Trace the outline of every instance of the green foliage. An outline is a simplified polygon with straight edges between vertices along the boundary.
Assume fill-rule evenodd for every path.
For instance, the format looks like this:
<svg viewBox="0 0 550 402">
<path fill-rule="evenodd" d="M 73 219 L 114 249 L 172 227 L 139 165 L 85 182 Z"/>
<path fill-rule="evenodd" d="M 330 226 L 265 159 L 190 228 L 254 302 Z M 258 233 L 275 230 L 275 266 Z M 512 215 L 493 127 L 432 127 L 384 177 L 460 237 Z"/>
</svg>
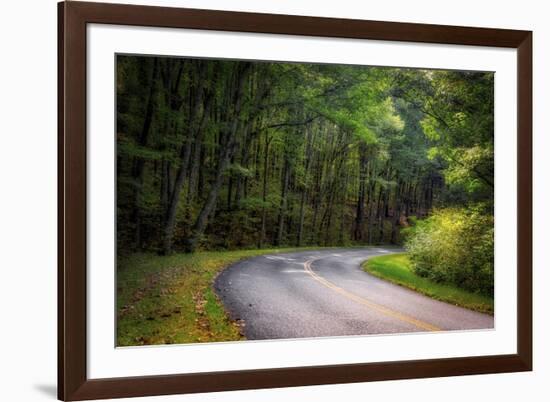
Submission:
<svg viewBox="0 0 550 402">
<path fill-rule="evenodd" d="M 366 261 L 363 265 L 364 270 L 378 277 L 419 292 L 435 299 L 481 312 L 486 313 L 493 313 L 494 309 L 494 302 L 493 297 L 467 291 L 451 284 L 446 284 L 438 283 L 428 278 L 417 275 L 414 271 L 413 266 L 407 254 L 393 254 L 378 257 L 374 257 Z"/>
<path fill-rule="evenodd" d="M 433 94 L 428 97 L 421 97 L 417 101 L 425 115 L 421 122 L 422 128 L 427 137 L 434 145 L 430 152 L 430 159 L 438 157 L 448 165 L 444 173 L 448 183 L 462 186 L 468 194 L 473 195 L 481 192 L 490 199 L 488 192 L 492 192 L 493 186 L 493 146 L 494 140 L 493 132 L 494 128 L 493 109 L 493 74 L 475 73 L 443 72 L 439 71 L 430 74 L 428 80 L 431 85 Z"/>
<path fill-rule="evenodd" d="M 438 283 L 448 283 L 470 291 L 492 296 L 494 283 L 494 232 L 493 217 L 485 212 L 482 206 L 466 208 L 451 208 L 436 210 L 427 219 L 419 220 L 407 230 L 407 237 L 405 245 L 408 251 L 416 274 Z"/>
<path fill-rule="evenodd" d="M 462 185 L 466 190 L 470 194 L 481 192 L 488 184 L 483 176 L 477 173 L 479 171 L 492 171 L 493 157 L 493 151 L 492 147 L 475 146 L 468 148 L 463 148 L 457 147 L 448 153 L 452 153 L 451 160 L 461 161 L 458 163 L 451 164 L 445 172 L 446 183 Z M 491 182 L 492 184 L 492 177 L 490 177 Z"/>
<path fill-rule="evenodd" d="M 492 73 L 480 73 L 322 64 L 255 62 L 127 56 L 117 56 L 117 235 L 119 255 L 139 251 L 217 250 L 270 245 L 324 245 L 401 243 L 400 229 L 409 225 L 413 216 L 427 217 L 434 207 L 466 208 L 473 202 L 493 203 Z M 170 246 L 165 245 L 170 233 Z"/>
</svg>

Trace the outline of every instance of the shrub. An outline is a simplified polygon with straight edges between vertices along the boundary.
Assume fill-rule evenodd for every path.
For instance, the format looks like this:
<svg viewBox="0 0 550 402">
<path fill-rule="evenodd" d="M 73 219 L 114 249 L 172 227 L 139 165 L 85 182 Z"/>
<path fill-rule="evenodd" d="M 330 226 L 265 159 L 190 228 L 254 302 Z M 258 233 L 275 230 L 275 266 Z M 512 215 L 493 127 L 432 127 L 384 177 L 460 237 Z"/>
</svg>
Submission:
<svg viewBox="0 0 550 402">
<path fill-rule="evenodd" d="M 467 290 L 492 296 L 494 285 L 494 217 L 485 213 L 481 207 L 471 208 L 453 208 L 437 210 L 427 219 L 419 220 L 411 227 L 406 230 L 406 237 L 405 246 L 409 252 L 415 273 L 434 281 L 450 283 Z"/>
</svg>

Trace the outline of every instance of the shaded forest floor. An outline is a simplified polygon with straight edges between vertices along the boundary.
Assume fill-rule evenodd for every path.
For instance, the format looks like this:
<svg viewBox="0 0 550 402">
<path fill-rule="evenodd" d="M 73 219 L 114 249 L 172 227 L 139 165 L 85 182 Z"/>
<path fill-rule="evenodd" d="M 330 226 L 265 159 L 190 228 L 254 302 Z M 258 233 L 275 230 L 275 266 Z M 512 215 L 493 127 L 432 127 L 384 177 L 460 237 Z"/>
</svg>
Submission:
<svg viewBox="0 0 550 402">
<path fill-rule="evenodd" d="M 483 313 L 493 314 L 494 310 L 494 299 L 485 295 L 469 292 L 449 284 L 436 283 L 426 278 L 420 277 L 413 272 L 411 264 L 406 254 L 394 254 L 385 256 L 375 257 L 367 261 L 362 265 L 365 271 L 378 277 L 408 288 L 428 296 L 432 298 Z"/>
<path fill-rule="evenodd" d="M 211 252 L 200 252 L 192 254 L 177 254 L 170 256 L 159 256 L 155 254 L 145 253 L 119 258 L 117 273 L 117 346 L 155 345 L 223 341 L 232 341 L 244 339 L 238 324 L 231 321 L 211 288 L 212 281 L 222 269 L 240 260 L 260 255 L 311 249 L 319 249 L 319 246 L 308 248 L 289 248 Z"/>
</svg>

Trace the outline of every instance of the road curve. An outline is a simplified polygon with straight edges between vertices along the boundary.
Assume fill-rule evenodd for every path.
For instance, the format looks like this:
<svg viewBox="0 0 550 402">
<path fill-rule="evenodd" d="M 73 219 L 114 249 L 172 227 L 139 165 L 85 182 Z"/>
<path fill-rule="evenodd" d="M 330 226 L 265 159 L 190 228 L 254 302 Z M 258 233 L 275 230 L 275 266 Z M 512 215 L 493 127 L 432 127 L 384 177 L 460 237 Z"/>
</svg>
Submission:
<svg viewBox="0 0 550 402">
<path fill-rule="evenodd" d="M 357 249 L 328 249 L 259 256 L 236 263 L 221 272 L 214 282 L 214 289 L 232 318 L 242 323 L 245 337 L 252 340 L 270 339 L 400 333 L 424 331 L 490 329 L 494 327 L 493 317 L 432 299 L 410 290 L 372 276 L 361 269 L 360 264 L 371 257 L 401 251 L 394 248 L 370 247 Z"/>
</svg>

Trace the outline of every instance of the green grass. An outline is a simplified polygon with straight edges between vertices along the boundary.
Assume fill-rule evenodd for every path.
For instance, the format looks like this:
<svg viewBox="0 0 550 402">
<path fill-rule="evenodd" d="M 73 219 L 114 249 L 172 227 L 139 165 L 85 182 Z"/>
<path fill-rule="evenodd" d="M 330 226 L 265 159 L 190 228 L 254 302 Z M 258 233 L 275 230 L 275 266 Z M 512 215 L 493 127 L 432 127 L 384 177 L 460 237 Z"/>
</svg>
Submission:
<svg viewBox="0 0 550 402">
<path fill-rule="evenodd" d="M 411 262 L 406 254 L 394 254 L 371 258 L 363 264 L 364 270 L 378 277 L 408 288 L 438 300 L 446 302 L 480 312 L 493 314 L 494 310 L 494 302 L 493 298 L 487 296 L 469 292 L 452 285 L 437 283 L 417 275 L 413 272 Z"/>
<path fill-rule="evenodd" d="M 200 252 L 192 254 L 178 254 L 164 257 L 152 254 L 136 254 L 119 259 L 117 273 L 117 346 L 125 346 L 171 344 L 222 341 L 231 341 L 243 339 L 239 326 L 230 320 L 211 287 L 213 280 L 222 269 L 242 259 L 265 254 L 295 251 L 296 248 L 278 249 L 246 250 L 216 252 Z"/>
</svg>

